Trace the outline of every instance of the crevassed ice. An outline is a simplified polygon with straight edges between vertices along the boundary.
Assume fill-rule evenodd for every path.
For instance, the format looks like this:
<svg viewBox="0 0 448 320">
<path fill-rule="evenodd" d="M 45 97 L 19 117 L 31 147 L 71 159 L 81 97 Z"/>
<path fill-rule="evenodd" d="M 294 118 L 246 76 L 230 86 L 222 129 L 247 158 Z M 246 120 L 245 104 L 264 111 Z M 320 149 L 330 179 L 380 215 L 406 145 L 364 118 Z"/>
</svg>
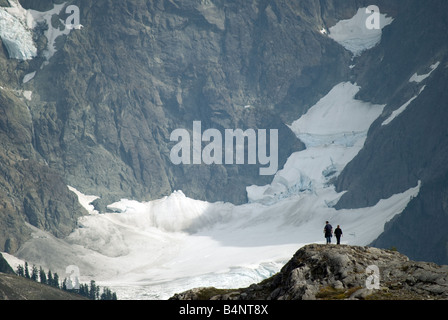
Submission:
<svg viewBox="0 0 448 320">
<path fill-rule="evenodd" d="M 31 30 L 18 18 L 8 13 L 4 8 L 0 8 L 0 36 L 8 52 L 9 58 L 21 60 L 29 60 L 37 56 L 37 49 L 34 43 Z"/>
<path fill-rule="evenodd" d="M 427 85 L 423 85 L 420 89 L 418 93 L 400 107 L 392 112 L 392 114 L 382 123 L 382 127 L 389 124 L 400 115 L 407 110 L 410 104 L 411 105 L 413 101 L 417 99 L 421 93 L 425 90 L 426 86 Z M 438 62 L 430 66 L 430 72 L 426 74 L 420 75 L 416 73 L 410 78 L 409 82 L 421 83 L 425 80 L 439 67 L 440 63 L 441 62 Z"/>
<path fill-rule="evenodd" d="M 301 118 L 292 124 L 291 128 L 300 139 L 304 140 L 308 149 L 291 155 L 283 170 L 279 171 L 271 185 L 248 188 L 248 195 L 254 202 L 236 206 L 226 203 L 210 203 L 188 198 L 180 191 L 162 199 L 143 203 L 124 199 L 109 206 L 113 213 L 92 214 L 79 219 L 79 227 L 67 239 L 58 239 L 43 231 L 32 227 L 33 236 L 16 255 L 27 261 L 63 275 L 68 264 L 79 265 L 82 283 L 94 278 L 99 286 L 106 286 L 117 292 L 120 299 L 165 299 L 176 293 L 195 287 L 208 286 L 234 288 L 247 286 L 275 273 L 302 246 L 308 243 L 324 243 L 322 231 L 324 221 L 329 220 L 342 226 L 345 234 L 344 243 L 359 245 L 368 245 L 383 232 L 385 223 L 404 210 L 412 197 L 418 194 L 420 185 L 378 202 L 375 206 L 353 210 L 335 210 L 332 206 L 341 195 L 325 184 L 328 176 L 343 169 L 363 147 L 368 129 L 383 111 L 384 106 L 356 100 L 355 96 L 360 88 L 353 83 L 339 83 Z M 82 195 L 79 191 L 71 188 L 78 196 L 83 205 L 91 211 L 90 201 L 95 197 Z M 270 200 L 269 206 L 260 200 Z"/>
<path fill-rule="evenodd" d="M 46 49 L 43 53 L 44 57 L 48 60 L 55 54 L 56 50 L 55 43 L 57 38 L 62 35 L 67 35 L 74 29 L 66 27 L 62 30 L 53 27 L 51 20 L 54 15 L 59 15 L 64 7 L 66 3 L 59 4 L 55 4 L 53 9 L 43 12 L 30 9 L 24 9 L 17 0 L 10 0 L 11 7 L 0 8 L 0 36 L 7 49 L 10 58 L 22 60 L 29 60 L 37 56 L 37 49 L 34 43 L 32 29 L 35 28 L 38 22 L 47 22 L 48 28 L 45 32 L 45 36 L 49 42 Z M 83 26 L 75 26 L 75 29 L 79 29 Z"/>
</svg>

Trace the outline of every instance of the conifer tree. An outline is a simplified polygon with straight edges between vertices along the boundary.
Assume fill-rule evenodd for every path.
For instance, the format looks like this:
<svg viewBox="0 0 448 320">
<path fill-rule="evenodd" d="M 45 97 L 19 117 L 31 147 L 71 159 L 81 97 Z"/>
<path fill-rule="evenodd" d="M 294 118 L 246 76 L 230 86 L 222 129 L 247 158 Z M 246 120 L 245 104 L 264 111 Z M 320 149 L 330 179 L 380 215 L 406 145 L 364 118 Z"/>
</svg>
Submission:
<svg viewBox="0 0 448 320">
<path fill-rule="evenodd" d="M 36 281 L 37 281 L 39 276 L 39 272 L 36 266 L 34 265 L 33 264 L 31 276 L 31 280 Z"/>
<path fill-rule="evenodd" d="M 79 284 L 79 294 L 83 296 L 88 298 L 89 296 L 89 292 L 88 285 L 86 284 Z"/>
</svg>

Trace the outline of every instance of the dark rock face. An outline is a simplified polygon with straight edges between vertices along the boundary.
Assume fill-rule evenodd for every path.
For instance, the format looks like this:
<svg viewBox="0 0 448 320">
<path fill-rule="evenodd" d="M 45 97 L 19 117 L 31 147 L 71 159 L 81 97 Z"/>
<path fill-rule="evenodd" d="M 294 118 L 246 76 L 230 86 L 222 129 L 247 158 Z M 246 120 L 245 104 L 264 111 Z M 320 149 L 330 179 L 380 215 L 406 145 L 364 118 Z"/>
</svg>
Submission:
<svg viewBox="0 0 448 320">
<path fill-rule="evenodd" d="M 441 29 L 446 20 L 446 9 L 448 5 L 444 2 L 436 1 L 430 6 L 421 6 L 411 1 L 399 14 L 391 29 L 386 27 L 382 41 L 377 47 L 365 53 L 359 60 L 358 65 L 363 65 L 355 71 L 357 82 L 362 87 L 359 98 L 386 105 L 384 114 L 372 127 L 365 147 L 354 161 L 348 165 L 337 181 L 337 190 L 348 190 L 341 200 L 338 206 L 356 208 L 370 206 L 385 198 L 416 185 L 418 180 L 429 181 L 445 174 L 447 168 L 443 160 L 447 154 L 445 139 L 448 130 L 443 120 L 447 115 L 444 106 L 448 100 L 446 91 L 441 84 L 445 83 L 448 75 L 446 67 L 447 43 L 447 35 Z M 389 126 L 380 125 L 391 113 L 416 95 L 423 86 L 427 87 L 404 113 Z M 409 82 L 413 73 L 424 74 L 429 72 L 429 66 L 439 61 L 442 65 L 428 79 L 421 83 Z M 421 17 L 417 23 L 412 23 L 412 17 Z"/>
<path fill-rule="evenodd" d="M 389 299 L 411 300 L 440 299 L 448 299 L 448 266 L 441 266 L 431 263 L 410 261 L 407 257 L 395 251 L 385 250 L 369 247 L 355 247 L 343 245 L 309 245 L 300 249 L 278 274 L 262 282 L 243 289 L 225 290 L 228 292 L 212 295 L 214 291 L 209 288 L 195 289 L 173 296 L 172 300 L 196 300 L 200 297 L 215 300 L 292 300 L 339 299 L 372 299 L 376 300 Z M 204 296 L 204 292 L 209 292 L 208 296 Z"/>
<path fill-rule="evenodd" d="M 372 127 L 364 148 L 337 179 L 336 186 L 338 191 L 347 191 L 335 208 L 357 208 L 371 206 L 384 199 L 417 185 L 418 181 L 422 181 L 422 191 L 403 213 L 391 223 L 380 238 L 372 244 L 384 248 L 394 247 L 416 260 L 431 261 L 444 264 L 448 263 L 448 234 L 439 228 L 447 223 L 448 216 L 444 207 L 444 201 L 441 191 L 445 189 L 448 151 L 447 147 L 448 127 L 446 126 L 448 97 L 445 86 L 448 79 L 447 58 L 448 50 L 446 28 L 448 3 L 441 1 L 435 1 L 429 6 L 422 6 L 412 1 L 401 9 L 391 28 L 386 28 L 380 45 L 360 57 L 355 72 L 358 84 L 362 87 L 359 98 L 386 105 L 384 114 Z M 382 122 L 395 110 L 415 96 L 425 86 L 424 90 L 394 122 L 387 126 L 381 126 Z M 426 74 L 430 71 L 428 67 L 440 61 L 440 66 L 422 84 L 408 81 L 414 73 Z"/>
</svg>

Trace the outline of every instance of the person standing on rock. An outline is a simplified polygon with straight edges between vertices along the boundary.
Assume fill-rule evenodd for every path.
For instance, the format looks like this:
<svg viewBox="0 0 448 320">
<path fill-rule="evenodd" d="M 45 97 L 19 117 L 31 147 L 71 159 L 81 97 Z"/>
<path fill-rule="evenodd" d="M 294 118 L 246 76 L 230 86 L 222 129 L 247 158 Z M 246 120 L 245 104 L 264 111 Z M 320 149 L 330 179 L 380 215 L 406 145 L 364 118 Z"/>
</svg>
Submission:
<svg viewBox="0 0 448 320">
<path fill-rule="evenodd" d="M 334 232 L 335 235 L 337 240 L 337 243 L 339 246 L 341 237 L 343 234 L 342 229 L 341 229 L 339 225 L 338 225 Z"/>
<path fill-rule="evenodd" d="M 331 225 L 327 220 L 324 228 L 324 232 L 326 240 L 326 243 L 329 244 L 331 243 L 331 239 L 333 234 L 333 229 Z"/>
</svg>

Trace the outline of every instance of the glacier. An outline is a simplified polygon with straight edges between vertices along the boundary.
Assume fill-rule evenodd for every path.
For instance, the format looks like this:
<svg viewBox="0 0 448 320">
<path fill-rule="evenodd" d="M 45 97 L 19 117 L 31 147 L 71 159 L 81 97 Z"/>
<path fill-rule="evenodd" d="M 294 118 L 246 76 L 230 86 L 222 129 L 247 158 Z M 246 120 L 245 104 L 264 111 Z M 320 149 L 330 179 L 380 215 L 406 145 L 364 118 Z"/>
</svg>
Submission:
<svg viewBox="0 0 448 320">
<path fill-rule="evenodd" d="M 6 8 L 0 7 L 0 37 L 6 48 L 10 59 L 29 60 L 37 56 L 37 49 L 34 43 L 32 33 L 25 22 L 16 15 L 10 13 L 10 8 Z"/>
<path fill-rule="evenodd" d="M 81 29 L 82 25 L 78 25 L 73 28 L 65 26 L 65 22 L 59 19 L 62 28 L 54 27 L 52 23 L 52 16 L 60 14 L 67 3 L 55 4 L 53 8 L 45 12 L 29 9 L 24 9 L 18 0 L 9 0 L 11 7 L 0 7 L 0 36 L 8 51 L 9 57 L 13 59 L 24 60 L 29 60 L 35 58 L 38 53 L 33 38 L 33 29 L 40 23 L 44 22 L 49 26 L 44 34 L 48 41 L 47 47 L 43 54 L 47 61 L 56 53 L 56 39 L 63 35 L 68 35 L 74 29 Z"/>
<path fill-rule="evenodd" d="M 71 186 L 67 187 L 76 195 L 89 214 L 79 219 L 77 228 L 66 239 L 59 239 L 30 225 L 33 235 L 14 256 L 3 254 L 13 268 L 24 261 L 58 273 L 60 278 L 64 278 L 66 267 L 76 265 L 80 271 L 80 282 L 87 282 L 94 279 L 98 285 L 108 287 L 117 293 L 119 299 L 166 299 L 177 293 L 196 287 L 238 288 L 257 283 L 278 272 L 299 248 L 310 243 L 325 243 L 322 230 L 326 221 L 342 227 L 344 234 L 342 243 L 353 245 L 368 245 L 383 232 L 385 223 L 404 211 L 411 199 L 419 194 L 420 183 L 404 192 L 380 201 L 375 206 L 351 210 L 337 210 L 333 207 L 344 193 L 337 193 L 331 182 L 359 152 L 364 146 L 370 126 L 383 114 L 385 106 L 362 101 L 354 98 L 361 88 L 355 83 L 343 82 L 336 85 L 304 115 L 288 126 L 306 146 L 305 150 L 291 154 L 283 168 L 278 171 L 270 184 L 263 186 L 248 186 L 246 190 L 249 201 L 241 206 L 223 202 L 212 203 L 189 198 L 180 190 L 158 200 L 143 202 L 127 199 L 110 204 L 108 213 L 97 212 L 92 205 L 96 195 L 86 195 Z M 356 41 L 354 53 L 367 49 L 379 40 L 377 32 L 374 41 Z"/>
<path fill-rule="evenodd" d="M 251 186 L 247 188 L 250 201 L 242 206 L 221 202 L 212 203 L 188 198 L 181 190 L 159 200 L 144 202 L 126 199 L 109 205 L 110 213 L 98 214 L 89 203 L 97 197 L 85 195 L 71 187 L 90 214 L 81 218 L 77 229 L 67 239 L 58 239 L 32 226 L 34 237 L 20 249 L 16 256 L 29 262 L 56 271 L 62 278 L 67 265 L 76 265 L 80 269 L 82 283 L 94 278 L 99 286 L 106 286 L 117 292 L 120 299 L 166 299 L 174 294 L 194 287 L 213 286 L 221 288 L 243 287 L 260 281 L 276 273 L 301 246 L 311 243 L 324 243 L 322 230 L 326 220 L 340 225 L 344 231 L 343 243 L 355 245 L 368 245 L 383 232 L 385 223 L 404 210 L 411 199 L 418 194 L 420 185 L 381 201 L 374 206 L 355 210 L 337 210 L 332 207 L 341 196 L 328 181 L 328 175 L 336 176 L 363 147 L 371 123 L 379 117 L 385 107 L 357 100 L 353 97 L 359 89 L 357 85 L 346 82 L 337 85 L 301 118 L 291 124 L 291 129 L 299 136 L 306 134 L 317 137 L 304 150 L 291 155 L 283 169 L 278 171 L 271 184 L 263 187 Z M 344 134 L 352 136 L 344 139 Z"/>
</svg>

